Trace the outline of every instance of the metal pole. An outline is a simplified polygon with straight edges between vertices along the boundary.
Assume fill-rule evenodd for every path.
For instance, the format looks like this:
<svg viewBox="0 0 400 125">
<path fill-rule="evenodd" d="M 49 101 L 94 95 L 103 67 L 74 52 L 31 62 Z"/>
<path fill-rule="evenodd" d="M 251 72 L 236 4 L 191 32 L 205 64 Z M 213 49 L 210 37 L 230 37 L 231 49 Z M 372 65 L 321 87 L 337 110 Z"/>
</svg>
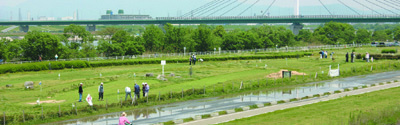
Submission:
<svg viewBox="0 0 400 125">
<path fill-rule="evenodd" d="M 205 95 L 206 94 L 205 87 L 204 85 L 203 94 Z"/>
<path fill-rule="evenodd" d="M 24 111 L 23 109 L 23 122 L 25 122 L 25 118 Z"/>
<path fill-rule="evenodd" d="M 77 110 L 77 106 L 75 101 L 75 109 L 76 115 L 78 115 Z"/>
<path fill-rule="evenodd" d="M 59 117 L 61 117 L 61 113 L 60 104 L 59 107 Z"/>
<path fill-rule="evenodd" d="M 43 105 L 42 107 L 42 113 L 41 111 L 42 117 L 42 121 L 44 119 L 43 112 Z"/>
</svg>

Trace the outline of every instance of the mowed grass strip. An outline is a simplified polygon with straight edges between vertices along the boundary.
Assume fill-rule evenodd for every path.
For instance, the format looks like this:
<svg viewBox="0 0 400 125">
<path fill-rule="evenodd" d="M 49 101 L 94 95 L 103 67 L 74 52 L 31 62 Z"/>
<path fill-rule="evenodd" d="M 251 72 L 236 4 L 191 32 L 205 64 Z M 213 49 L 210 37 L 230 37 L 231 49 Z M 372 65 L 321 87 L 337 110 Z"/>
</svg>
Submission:
<svg viewBox="0 0 400 125">
<path fill-rule="evenodd" d="M 306 124 L 319 124 L 323 125 L 328 124 L 349 124 L 350 114 L 359 113 L 359 112 L 376 113 L 381 111 L 386 108 L 394 107 L 398 107 L 400 103 L 400 98 L 395 97 L 400 94 L 400 87 L 395 88 L 387 89 L 364 94 L 345 97 L 334 100 L 326 101 L 298 107 L 280 110 L 273 112 L 236 120 L 225 123 L 221 123 L 221 125 L 238 125 L 243 124 L 260 125 L 269 124 L 290 125 L 297 124 L 301 125 Z"/>
</svg>

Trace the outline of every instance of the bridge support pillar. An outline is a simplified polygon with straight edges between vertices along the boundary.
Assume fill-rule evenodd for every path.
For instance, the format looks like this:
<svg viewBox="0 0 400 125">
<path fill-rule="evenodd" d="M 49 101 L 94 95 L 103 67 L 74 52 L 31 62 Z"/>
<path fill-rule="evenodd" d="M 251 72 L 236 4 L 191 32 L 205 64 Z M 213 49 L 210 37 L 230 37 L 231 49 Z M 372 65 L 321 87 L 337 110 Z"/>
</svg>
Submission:
<svg viewBox="0 0 400 125">
<path fill-rule="evenodd" d="M 290 28 L 292 31 L 294 35 L 298 35 L 300 30 L 303 28 L 303 25 L 299 23 L 293 23 L 290 27 Z"/>
<path fill-rule="evenodd" d="M 20 25 L 19 28 L 20 31 L 27 32 L 29 31 L 29 25 Z"/>
<path fill-rule="evenodd" d="M 159 24 L 159 26 L 158 24 L 159 28 L 161 28 L 164 33 L 166 33 L 165 27 L 164 29 L 165 24 Z"/>
<path fill-rule="evenodd" d="M 86 28 L 87 31 L 96 31 L 96 25 L 94 24 L 88 24 Z"/>
</svg>

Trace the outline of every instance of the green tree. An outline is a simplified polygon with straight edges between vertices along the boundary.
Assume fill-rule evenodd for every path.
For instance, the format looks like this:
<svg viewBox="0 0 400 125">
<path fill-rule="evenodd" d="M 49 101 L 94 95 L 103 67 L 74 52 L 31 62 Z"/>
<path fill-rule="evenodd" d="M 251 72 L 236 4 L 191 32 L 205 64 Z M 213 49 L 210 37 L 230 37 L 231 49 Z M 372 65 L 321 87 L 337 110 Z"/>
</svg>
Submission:
<svg viewBox="0 0 400 125">
<path fill-rule="evenodd" d="M 23 50 L 23 56 L 28 60 L 38 60 L 38 59 L 41 54 L 43 59 L 54 59 L 56 54 L 58 54 L 61 58 L 60 54 L 63 50 L 62 51 L 63 46 L 60 41 L 58 37 L 49 33 L 44 33 L 36 31 L 32 31 L 34 32 L 28 32 L 23 41 L 21 41 L 21 46 Z"/>
<path fill-rule="evenodd" d="M 372 35 L 372 40 L 375 41 L 385 41 L 389 38 L 388 37 L 385 31 L 383 30 L 377 30 L 379 31 L 375 31 Z"/>
<path fill-rule="evenodd" d="M 355 37 L 355 33 L 354 35 L 355 29 L 349 24 L 340 23 L 334 22 L 330 22 L 328 23 L 324 23 L 326 24 L 322 27 L 318 27 L 315 31 L 314 30 L 313 37 L 315 37 L 324 44 L 337 44 L 337 43 L 339 39 L 343 39 L 347 43 L 352 43 Z"/>
<path fill-rule="evenodd" d="M 358 29 L 356 33 L 356 40 L 355 38 L 356 43 L 370 43 L 371 41 L 371 32 L 367 31 L 369 30 L 363 29 Z"/>
<path fill-rule="evenodd" d="M 164 41 L 164 34 L 162 30 L 158 27 L 154 25 L 150 25 L 146 27 L 146 29 L 143 34 L 143 38 L 145 45 L 146 50 L 151 51 L 161 51 L 165 48 L 163 48 L 164 44 L 163 39 Z"/>
<path fill-rule="evenodd" d="M 197 51 L 209 51 L 213 49 L 214 41 L 211 29 L 206 25 L 202 24 L 198 26 L 198 27 L 194 32 L 193 38 L 196 43 L 197 43 L 196 50 Z"/>
<path fill-rule="evenodd" d="M 300 33 L 296 36 L 295 35 L 295 40 L 299 41 L 303 41 L 309 43 L 311 42 L 312 32 L 310 30 L 306 29 L 302 29 L 298 32 Z"/>
<path fill-rule="evenodd" d="M 90 32 L 86 31 L 85 27 L 73 24 L 70 25 L 64 28 L 64 36 L 68 38 L 73 38 L 77 37 L 83 39 L 79 42 L 82 43 L 92 40 L 90 41 L 93 41 L 93 37 L 91 36 Z M 74 42 L 78 42 L 77 40 Z"/>
</svg>

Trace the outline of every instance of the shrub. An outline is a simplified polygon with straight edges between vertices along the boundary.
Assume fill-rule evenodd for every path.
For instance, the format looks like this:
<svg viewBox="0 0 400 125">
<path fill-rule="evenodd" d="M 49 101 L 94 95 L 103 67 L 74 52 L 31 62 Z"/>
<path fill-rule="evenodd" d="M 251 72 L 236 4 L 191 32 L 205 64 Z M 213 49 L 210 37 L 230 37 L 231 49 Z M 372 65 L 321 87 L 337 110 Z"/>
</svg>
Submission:
<svg viewBox="0 0 400 125">
<path fill-rule="evenodd" d="M 398 52 L 394 49 L 384 49 L 383 48 L 382 53 L 396 53 Z"/>
<path fill-rule="evenodd" d="M 161 62 L 161 59 L 135 59 L 131 60 L 117 60 L 95 61 L 90 62 L 78 60 L 76 61 L 64 61 L 42 62 L 33 63 L 15 64 L 6 64 L 0 65 L 0 74 L 7 73 L 11 73 L 29 71 L 34 71 L 47 70 L 51 68 L 52 70 L 57 69 L 72 68 L 83 68 L 92 67 L 115 66 L 126 65 L 149 64 L 157 64 Z M 273 59 L 292 58 L 296 58 L 298 54 L 300 58 L 305 56 L 303 55 L 310 55 L 313 53 L 276 53 L 278 54 L 264 55 L 241 56 L 227 57 L 207 57 L 202 59 L 209 61 L 217 61 L 236 60 L 240 60 L 261 59 Z M 188 59 L 167 59 L 166 61 L 170 63 L 181 62 L 188 62 Z"/>
</svg>

